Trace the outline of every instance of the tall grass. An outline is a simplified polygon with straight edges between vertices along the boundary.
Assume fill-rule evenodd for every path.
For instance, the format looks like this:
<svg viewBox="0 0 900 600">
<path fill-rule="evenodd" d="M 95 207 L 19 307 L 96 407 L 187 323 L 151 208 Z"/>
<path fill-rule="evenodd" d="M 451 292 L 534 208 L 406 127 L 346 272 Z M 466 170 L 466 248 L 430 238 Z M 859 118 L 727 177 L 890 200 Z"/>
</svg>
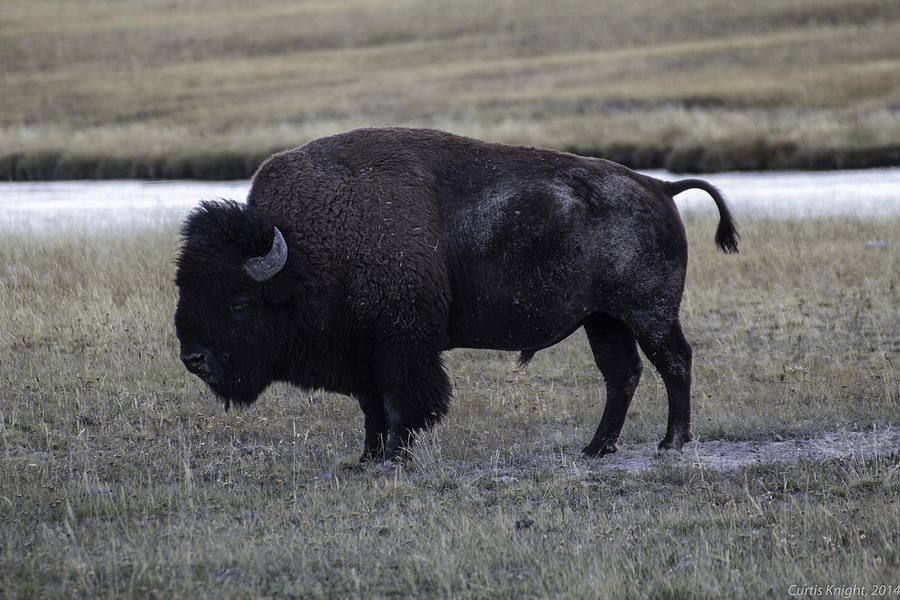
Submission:
<svg viewBox="0 0 900 600">
<path fill-rule="evenodd" d="M 56 236 L 4 235 L 0 245 L 0 487 L 0 597 L 548 597 L 599 598 L 787 596 L 791 585 L 870 585 L 895 582 L 900 546 L 898 455 L 751 467 L 728 473 L 660 465 L 636 475 L 601 470 L 578 454 L 600 416 L 605 396 L 582 334 L 537 355 L 527 369 L 517 370 L 513 354 L 459 349 L 446 354 L 455 390 L 449 418 L 419 440 L 413 460 L 403 469 L 353 468 L 362 444 L 362 418 L 353 401 L 336 395 L 275 385 L 251 409 L 226 413 L 179 363 L 173 328 L 175 231 L 95 237 L 81 232 Z M 682 318 L 694 351 L 694 432 L 702 439 L 773 439 L 833 430 L 897 427 L 900 406 L 896 361 L 900 352 L 898 219 L 742 220 L 742 253 L 726 257 L 712 246 L 714 223 L 708 215 L 687 216 L 692 255 Z M 623 431 L 622 444 L 659 440 L 665 429 L 665 393 L 660 379 L 647 368 Z M 865 247 L 873 239 L 887 240 L 888 246 Z"/>
<path fill-rule="evenodd" d="M 437 127 L 485 138 L 603 154 L 635 166 L 698 169 L 869 166 L 900 163 L 900 61 L 900 9 L 895 2 L 846 0 L 768 0 L 750 3 L 697 0 L 676 3 L 647 0 L 626 3 L 577 0 L 550 3 L 527 0 L 439 3 L 428 0 L 313 2 L 281 0 L 251 4 L 212 1 L 4 1 L 0 43 L 0 176 L 22 178 L 100 176 L 183 177 L 245 177 L 267 153 L 356 126 L 405 125 Z"/>
</svg>

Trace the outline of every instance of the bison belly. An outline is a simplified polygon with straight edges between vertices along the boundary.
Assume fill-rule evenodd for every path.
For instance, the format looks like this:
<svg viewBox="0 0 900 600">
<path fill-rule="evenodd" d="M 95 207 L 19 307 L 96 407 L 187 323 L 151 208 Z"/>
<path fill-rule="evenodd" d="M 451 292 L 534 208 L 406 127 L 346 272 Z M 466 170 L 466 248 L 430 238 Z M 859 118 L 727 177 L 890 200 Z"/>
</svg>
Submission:
<svg viewBox="0 0 900 600">
<path fill-rule="evenodd" d="M 458 218 L 449 254 L 452 295 L 448 331 L 451 347 L 490 348 L 504 350 L 536 350 L 550 346 L 568 336 L 589 315 L 600 310 L 605 289 L 615 285 L 598 256 L 597 238 L 603 235 L 579 209 L 558 207 L 559 203 L 545 197 L 539 202 L 532 198 L 519 198 L 490 208 L 494 214 L 486 214 L 483 204 Z"/>
<path fill-rule="evenodd" d="M 488 348 L 503 350 L 541 349 L 550 346 L 569 335 L 594 309 L 589 295 L 590 282 L 576 274 L 561 273 L 559 269 L 535 267 L 533 271 L 525 273 L 519 265 L 499 261 L 470 267 L 467 273 L 454 282 L 448 334 L 451 347 Z"/>
</svg>

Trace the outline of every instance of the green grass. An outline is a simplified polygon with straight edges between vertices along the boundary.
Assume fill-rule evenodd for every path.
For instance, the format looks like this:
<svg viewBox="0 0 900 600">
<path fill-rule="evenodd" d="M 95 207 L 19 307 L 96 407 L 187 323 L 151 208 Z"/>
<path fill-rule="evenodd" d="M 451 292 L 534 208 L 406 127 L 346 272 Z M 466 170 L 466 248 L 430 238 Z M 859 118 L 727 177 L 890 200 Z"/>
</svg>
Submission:
<svg viewBox="0 0 900 600">
<path fill-rule="evenodd" d="M 602 2 L 518 0 L 439 2 L 431 0 L 325 1 L 117 0 L 4 0 L 0 28 L 0 177 L 22 179 L 92 177 L 246 177 L 268 153 L 357 126 L 404 125 L 436 127 L 491 140 L 547 146 L 603 155 L 636 166 L 691 170 L 855 167 L 900 164 L 900 4 L 886 0 L 763 0 L 751 3 L 728 0 Z"/>
<path fill-rule="evenodd" d="M 582 333 L 536 356 L 529 368 L 518 371 L 511 353 L 459 350 L 446 354 L 455 389 L 450 415 L 434 431 L 423 435 L 404 470 L 353 467 L 362 445 L 362 417 L 353 401 L 342 396 L 275 385 L 249 410 L 224 413 L 206 389 L 179 364 L 173 327 L 175 231 L 104 236 L 5 233 L 0 243 L 0 494 L 0 597 L 310 597 L 733 598 L 787 597 L 790 585 L 895 585 L 900 543 L 900 456 L 756 466 L 729 472 L 661 465 L 640 473 L 607 472 L 577 454 L 598 421 L 605 395 Z M 687 225 L 692 254 L 682 318 L 694 351 L 694 433 L 702 439 L 768 440 L 826 431 L 900 426 L 900 313 L 898 219 L 742 219 L 742 254 L 725 256 L 712 247 L 713 221 L 708 216 L 688 216 Z M 665 394 L 659 377 L 648 367 L 624 427 L 622 444 L 659 441 L 665 431 Z M 888 247 L 865 248 L 872 239 L 888 240 Z"/>
</svg>

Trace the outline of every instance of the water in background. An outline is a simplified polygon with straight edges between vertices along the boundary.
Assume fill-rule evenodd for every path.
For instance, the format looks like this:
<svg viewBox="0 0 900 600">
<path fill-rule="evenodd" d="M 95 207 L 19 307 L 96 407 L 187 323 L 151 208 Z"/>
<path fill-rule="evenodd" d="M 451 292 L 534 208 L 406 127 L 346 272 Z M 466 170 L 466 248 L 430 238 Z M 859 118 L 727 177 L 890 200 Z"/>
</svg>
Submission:
<svg viewBox="0 0 900 600">
<path fill-rule="evenodd" d="M 50 232 L 66 229 L 102 230 L 110 228 L 167 228 L 179 223 L 202 200 L 230 199 L 244 201 L 249 189 L 249 181 L 210 182 L 206 181 L 162 181 L 111 180 L 105 181 L 19 182 L 0 183 L 0 231 L 9 230 L 40 232 Z"/>
<path fill-rule="evenodd" d="M 249 189 L 249 181 L 214 182 L 194 181 L 149 182 L 129 181 L 12 182 L 0 183 L 0 231 L 52 232 L 68 228 L 92 230 L 172 227 L 177 225 L 200 201 L 224 198 L 244 201 Z M 852 171 L 812 172 L 753 172 L 725 173 L 701 176 L 722 189 L 737 219 L 746 214 L 787 217 L 842 215 L 874 217 L 900 214 L 900 168 Z M 713 202 L 703 191 L 691 190 L 677 196 L 677 205 L 682 212 L 715 210 Z M 664 179 L 678 179 L 682 177 L 654 170 L 647 174 Z"/>
</svg>

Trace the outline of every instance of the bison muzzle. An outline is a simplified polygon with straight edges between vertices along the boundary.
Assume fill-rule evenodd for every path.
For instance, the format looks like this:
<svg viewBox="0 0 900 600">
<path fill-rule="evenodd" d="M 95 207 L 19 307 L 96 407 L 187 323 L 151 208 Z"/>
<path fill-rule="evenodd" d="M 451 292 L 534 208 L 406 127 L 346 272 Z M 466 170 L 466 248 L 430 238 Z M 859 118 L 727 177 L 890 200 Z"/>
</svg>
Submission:
<svg viewBox="0 0 900 600">
<path fill-rule="evenodd" d="M 440 353 L 455 347 L 519 350 L 521 364 L 583 326 L 607 390 L 606 405 L 594 437 L 582 452 L 591 457 L 613 452 L 642 370 L 639 346 L 661 375 L 668 393 L 668 426 L 660 448 L 680 449 L 690 438 L 691 349 L 678 322 L 687 262 L 686 234 L 672 197 L 694 187 L 710 194 L 720 214 L 715 243 L 726 252 L 737 252 L 738 232 L 719 190 L 701 179 L 663 182 L 608 161 L 547 150 L 488 143 L 431 130 L 389 128 L 358 130 L 322 139 L 269 158 L 255 174 L 246 205 L 226 201 L 202 203 L 185 221 L 176 278 L 179 294 L 175 324 L 185 368 L 200 377 L 225 403 L 250 404 L 274 380 L 347 394 L 357 399 L 366 420 L 363 460 L 397 458 L 410 443 L 413 432 L 434 425 L 447 411 L 451 388 Z"/>
</svg>

